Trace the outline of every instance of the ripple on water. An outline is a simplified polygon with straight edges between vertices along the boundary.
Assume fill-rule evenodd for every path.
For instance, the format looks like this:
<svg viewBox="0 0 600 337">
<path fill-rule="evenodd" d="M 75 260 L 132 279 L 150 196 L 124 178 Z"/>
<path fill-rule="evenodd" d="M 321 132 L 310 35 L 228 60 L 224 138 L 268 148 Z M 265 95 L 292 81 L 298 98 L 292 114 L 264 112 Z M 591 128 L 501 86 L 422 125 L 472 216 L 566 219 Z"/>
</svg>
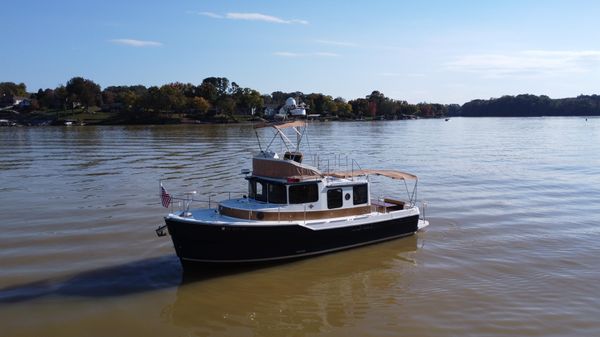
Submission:
<svg viewBox="0 0 600 337">
<path fill-rule="evenodd" d="M 381 123 L 315 123 L 310 126 L 309 148 L 325 153 L 345 153 L 358 160 L 362 168 L 378 167 L 411 171 L 419 175 L 419 198 L 427 201 L 426 214 L 432 225 L 414 237 L 293 263 L 235 273 L 182 274 L 169 240 L 155 238 L 154 231 L 165 212 L 157 199 L 159 178 L 172 194 L 193 189 L 205 194 L 220 191 L 246 191 L 240 168 L 249 168 L 250 151 L 257 150 L 252 126 L 199 126 L 40 128 L 0 129 L 0 166 L 0 213 L 4 216 L 0 228 L 0 315 L 6 335 L 73 335 L 72 330 L 113 332 L 129 330 L 131 335 L 311 335 L 520 336 L 600 336 L 600 259 L 598 215 L 600 202 L 600 157 L 591 155 L 600 152 L 600 119 L 591 119 L 585 124 L 578 118 L 482 119 L 453 118 L 450 124 L 439 120 L 402 121 Z M 405 185 L 372 179 L 379 193 L 403 196 Z M 269 130 L 259 130 L 259 135 L 270 136 Z"/>
</svg>

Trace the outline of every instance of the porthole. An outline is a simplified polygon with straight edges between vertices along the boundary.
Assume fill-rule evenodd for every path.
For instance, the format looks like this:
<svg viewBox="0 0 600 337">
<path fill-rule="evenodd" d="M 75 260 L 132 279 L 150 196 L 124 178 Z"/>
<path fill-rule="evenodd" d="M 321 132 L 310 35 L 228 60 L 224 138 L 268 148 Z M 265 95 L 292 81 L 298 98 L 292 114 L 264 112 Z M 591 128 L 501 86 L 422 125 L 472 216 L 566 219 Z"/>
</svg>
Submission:
<svg viewBox="0 0 600 337">
<path fill-rule="evenodd" d="M 346 193 L 345 196 L 345 200 L 350 200 L 351 197 L 349 193 Z"/>
</svg>

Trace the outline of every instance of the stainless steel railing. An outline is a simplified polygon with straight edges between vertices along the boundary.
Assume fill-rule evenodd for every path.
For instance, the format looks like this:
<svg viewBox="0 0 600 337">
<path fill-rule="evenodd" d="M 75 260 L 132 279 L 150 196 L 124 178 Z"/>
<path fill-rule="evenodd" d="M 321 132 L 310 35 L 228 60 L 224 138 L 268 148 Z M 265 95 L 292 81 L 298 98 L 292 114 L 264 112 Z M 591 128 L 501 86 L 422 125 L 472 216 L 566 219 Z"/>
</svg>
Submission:
<svg viewBox="0 0 600 337">
<path fill-rule="evenodd" d="M 199 207 L 203 206 L 210 209 L 214 208 L 216 209 L 220 201 L 242 198 L 245 196 L 246 192 L 232 191 L 227 191 L 214 193 L 203 195 L 204 198 L 199 198 L 193 197 L 198 194 L 195 190 L 190 192 L 186 192 L 183 196 L 175 195 L 171 197 L 170 207 L 172 212 L 176 209 L 188 213 L 192 204 Z"/>
</svg>

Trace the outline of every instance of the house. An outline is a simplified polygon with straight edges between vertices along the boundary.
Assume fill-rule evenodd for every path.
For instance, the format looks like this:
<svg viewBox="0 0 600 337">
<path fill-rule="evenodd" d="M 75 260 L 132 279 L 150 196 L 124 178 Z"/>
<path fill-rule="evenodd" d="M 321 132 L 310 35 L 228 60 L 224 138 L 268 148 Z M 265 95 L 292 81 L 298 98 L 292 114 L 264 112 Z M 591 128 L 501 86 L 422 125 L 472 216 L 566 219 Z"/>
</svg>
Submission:
<svg viewBox="0 0 600 337">
<path fill-rule="evenodd" d="M 3 107 L 11 107 L 19 109 L 28 107 L 31 105 L 31 101 L 29 98 L 10 95 L 3 95 L 1 99 L 0 100 L 0 106 Z"/>
<path fill-rule="evenodd" d="M 18 99 L 18 103 L 15 103 L 14 107 L 18 109 L 25 109 L 30 107 L 32 103 L 31 100 L 32 99 L 20 97 Z"/>
</svg>

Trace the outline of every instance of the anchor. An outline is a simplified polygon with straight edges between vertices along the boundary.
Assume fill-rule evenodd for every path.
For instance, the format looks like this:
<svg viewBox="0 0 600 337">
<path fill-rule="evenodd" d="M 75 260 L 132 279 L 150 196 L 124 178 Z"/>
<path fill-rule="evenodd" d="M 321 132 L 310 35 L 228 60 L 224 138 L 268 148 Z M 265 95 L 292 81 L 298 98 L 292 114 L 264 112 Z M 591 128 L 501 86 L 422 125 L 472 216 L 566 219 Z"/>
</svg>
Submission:
<svg viewBox="0 0 600 337">
<path fill-rule="evenodd" d="M 155 231 L 158 237 L 162 237 L 167 235 L 168 233 L 167 225 L 159 225 L 159 226 Z"/>
</svg>

